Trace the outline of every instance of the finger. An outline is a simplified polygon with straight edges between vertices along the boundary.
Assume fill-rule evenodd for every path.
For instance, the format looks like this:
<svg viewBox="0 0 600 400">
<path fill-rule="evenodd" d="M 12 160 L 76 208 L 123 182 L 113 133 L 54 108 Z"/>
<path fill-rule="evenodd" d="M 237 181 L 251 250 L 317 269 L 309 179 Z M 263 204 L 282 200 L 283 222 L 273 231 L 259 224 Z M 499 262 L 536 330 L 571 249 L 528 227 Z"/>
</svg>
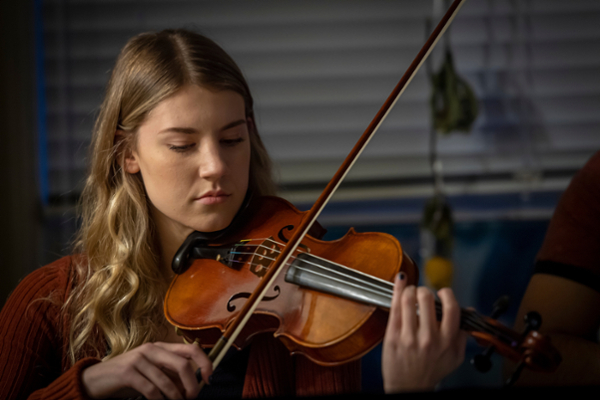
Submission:
<svg viewBox="0 0 600 400">
<path fill-rule="evenodd" d="M 193 360 L 195 364 L 193 369 L 197 367 L 201 370 L 202 378 L 207 384 L 213 371 L 212 363 L 206 354 L 198 344 L 181 344 L 157 342 L 156 345 L 187 359 Z M 194 370 L 194 378 L 195 386 L 198 386 Z"/>
<path fill-rule="evenodd" d="M 418 323 L 416 309 L 416 290 L 415 286 L 411 285 L 405 288 L 402 294 L 401 304 L 402 308 L 402 333 L 414 337 L 417 331 L 417 327 Z"/>
<path fill-rule="evenodd" d="M 197 343 L 191 344 L 181 344 L 157 342 L 156 345 L 188 359 L 192 360 L 198 368 L 202 369 L 203 373 L 202 375 L 207 381 L 213 371 L 213 367 L 212 362 L 207 355 Z"/>
<path fill-rule="evenodd" d="M 153 383 L 141 372 L 136 368 L 136 374 L 129 379 L 130 388 L 134 390 L 133 394 L 129 389 L 119 391 L 119 396 L 126 397 L 130 397 L 134 398 L 141 394 L 145 399 L 152 400 L 163 400 L 164 397 L 158 387 Z"/>
<path fill-rule="evenodd" d="M 165 355 L 160 353 L 165 351 L 156 349 L 152 352 L 150 357 L 146 354 L 142 353 L 142 355 L 136 363 L 135 367 L 139 373 L 145 377 L 149 381 L 157 388 L 159 392 L 171 399 L 179 399 L 184 398 L 183 395 L 177 386 L 169 376 L 163 371 L 159 367 Z M 147 389 L 152 393 L 150 398 L 164 398 L 161 396 L 156 396 L 156 389 Z M 160 358 L 161 362 L 156 360 Z"/>
<path fill-rule="evenodd" d="M 162 400 L 165 398 L 156 385 L 148 380 L 141 372 L 136 369 L 136 373 L 127 380 L 129 388 L 118 391 L 118 398 L 137 398 L 141 394 L 145 399 L 152 400 Z M 109 396 L 103 396 L 99 398 L 104 398 Z"/>
<path fill-rule="evenodd" d="M 138 368 L 138 364 L 143 364 L 148 362 L 141 352 L 129 352 L 116 357 L 108 361 L 105 361 L 84 369 L 81 376 L 82 384 L 90 398 L 107 398 L 111 397 L 126 398 L 130 397 L 135 398 L 142 395 L 149 400 L 164 399 L 163 395 L 156 385 L 147 378 Z"/>
<path fill-rule="evenodd" d="M 190 354 L 182 346 L 196 347 L 191 345 L 160 343 L 152 343 L 152 350 L 143 354 L 169 379 L 180 393 L 178 398 L 191 398 L 195 398 L 199 391 L 199 386 L 189 358 L 186 354 Z M 171 393 L 164 392 L 167 396 L 171 396 Z M 182 387 L 177 387 L 179 383 Z M 170 387 L 165 382 L 171 391 Z"/>
<path fill-rule="evenodd" d="M 419 311 L 419 325 L 418 329 L 420 334 L 423 339 L 434 339 L 439 329 L 438 326 L 435 309 L 435 299 L 432 292 L 427 287 L 419 287 L 417 290 L 417 296 Z"/>
<path fill-rule="evenodd" d="M 402 307 L 401 305 L 402 293 L 407 284 L 407 278 L 405 273 L 401 272 L 395 277 L 394 288 L 391 302 L 389 318 L 386 330 L 386 337 L 393 338 L 400 332 L 402 325 Z"/>
<path fill-rule="evenodd" d="M 443 315 L 440 330 L 444 335 L 453 337 L 458 334 L 460 327 L 460 309 L 452 290 L 448 288 L 445 288 L 438 291 L 438 295 L 442 303 L 442 307 Z"/>
</svg>

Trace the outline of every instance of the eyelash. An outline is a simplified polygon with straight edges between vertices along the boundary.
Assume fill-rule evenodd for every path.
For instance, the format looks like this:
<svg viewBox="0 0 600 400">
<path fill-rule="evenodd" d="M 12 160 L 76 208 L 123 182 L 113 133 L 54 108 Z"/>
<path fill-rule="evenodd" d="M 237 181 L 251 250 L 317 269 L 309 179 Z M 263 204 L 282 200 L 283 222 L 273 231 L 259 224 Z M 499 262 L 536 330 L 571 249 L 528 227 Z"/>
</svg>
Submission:
<svg viewBox="0 0 600 400">
<path fill-rule="evenodd" d="M 191 143 L 193 144 L 189 144 L 181 146 L 175 146 L 173 145 L 169 146 L 169 149 L 179 153 L 181 153 L 185 152 L 189 150 L 195 146 L 195 143 Z"/>
<path fill-rule="evenodd" d="M 245 139 L 242 137 L 234 139 L 224 139 L 221 141 L 224 145 L 229 146 L 234 146 L 238 144 L 243 142 Z"/>
<path fill-rule="evenodd" d="M 192 149 L 196 144 L 194 143 L 193 143 L 181 146 L 170 145 L 169 148 L 171 150 L 179 153 L 183 153 L 187 151 Z M 237 138 L 235 139 L 224 139 L 220 142 L 226 146 L 231 147 L 243 142 L 246 139 L 242 138 Z"/>
</svg>

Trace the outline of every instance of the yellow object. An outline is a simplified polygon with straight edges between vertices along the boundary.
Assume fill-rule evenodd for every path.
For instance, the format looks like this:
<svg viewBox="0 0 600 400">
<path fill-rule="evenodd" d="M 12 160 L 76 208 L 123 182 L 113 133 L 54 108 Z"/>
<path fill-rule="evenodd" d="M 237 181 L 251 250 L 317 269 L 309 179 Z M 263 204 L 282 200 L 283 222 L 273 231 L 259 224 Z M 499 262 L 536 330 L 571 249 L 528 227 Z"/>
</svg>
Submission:
<svg viewBox="0 0 600 400">
<path fill-rule="evenodd" d="M 453 270 L 453 264 L 451 260 L 440 256 L 434 256 L 425 262 L 425 276 L 427 285 L 433 289 L 438 290 L 444 287 L 450 287 L 452 282 Z"/>
</svg>

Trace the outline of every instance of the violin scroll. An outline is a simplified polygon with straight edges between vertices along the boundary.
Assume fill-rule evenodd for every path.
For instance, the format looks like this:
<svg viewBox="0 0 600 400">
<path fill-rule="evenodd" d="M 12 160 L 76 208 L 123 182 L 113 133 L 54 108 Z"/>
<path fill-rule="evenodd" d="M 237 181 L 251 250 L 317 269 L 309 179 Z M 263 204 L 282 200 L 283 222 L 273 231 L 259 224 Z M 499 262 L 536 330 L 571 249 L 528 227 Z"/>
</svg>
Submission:
<svg viewBox="0 0 600 400">
<path fill-rule="evenodd" d="M 537 332 L 541 325 L 541 316 L 536 311 L 531 311 L 525 315 L 525 323 L 526 325 L 523 336 L 526 336 L 522 342 L 523 356 L 519 361 L 515 370 L 507 381 L 505 386 L 511 386 L 516 382 L 525 366 L 534 371 L 551 372 L 555 371 L 562 360 L 561 356 L 551 343 L 550 338 Z"/>
<path fill-rule="evenodd" d="M 533 371 L 546 372 L 552 372 L 556 370 L 562 359 L 557 350 L 553 347 L 549 338 L 538 331 L 541 325 L 541 316 L 536 312 L 531 312 L 525 317 L 526 327 L 523 333 L 519 334 L 501 324 L 493 318 L 483 317 L 483 321 L 476 321 L 476 317 L 472 314 L 465 317 L 470 324 L 466 328 L 479 344 L 488 346 L 482 355 L 477 356 L 471 361 L 479 371 L 486 372 L 491 366 L 489 359 L 493 351 L 517 363 L 517 367 L 506 384 L 510 387 L 517 379 L 525 366 Z M 480 328 L 485 326 L 485 330 Z"/>
</svg>

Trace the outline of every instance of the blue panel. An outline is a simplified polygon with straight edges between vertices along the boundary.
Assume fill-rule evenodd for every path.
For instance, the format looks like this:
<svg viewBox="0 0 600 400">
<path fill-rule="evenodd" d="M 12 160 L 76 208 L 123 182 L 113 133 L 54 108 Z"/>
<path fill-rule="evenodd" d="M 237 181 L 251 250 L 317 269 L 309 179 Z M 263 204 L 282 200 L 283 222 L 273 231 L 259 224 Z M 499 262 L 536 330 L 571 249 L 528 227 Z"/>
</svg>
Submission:
<svg viewBox="0 0 600 400">
<path fill-rule="evenodd" d="M 35 41 L 35 64 L 37 103 L 38 152 L 38 169 L 41 200 L 44 206 L 48 204 L 49 190 L 49 175 L 47 145 L 47 137 L 46 118 L 47 114 L 45 90 L 44 51 L 44 41 L 42 8 L 42 0 L 34 0 L 34 7 Z"/>
</svg>

